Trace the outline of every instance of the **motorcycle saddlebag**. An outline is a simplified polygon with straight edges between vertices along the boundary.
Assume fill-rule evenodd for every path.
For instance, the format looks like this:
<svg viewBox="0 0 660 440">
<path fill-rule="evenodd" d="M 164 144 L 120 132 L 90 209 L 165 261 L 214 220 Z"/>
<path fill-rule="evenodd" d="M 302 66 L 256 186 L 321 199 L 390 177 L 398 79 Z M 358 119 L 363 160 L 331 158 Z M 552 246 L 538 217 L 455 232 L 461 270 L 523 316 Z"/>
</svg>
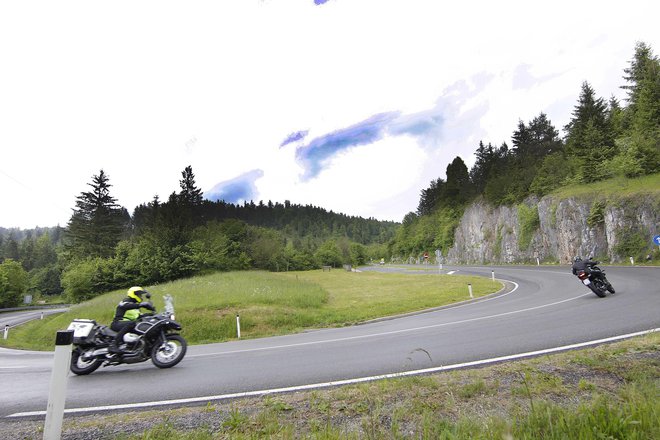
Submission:
<svg viewBox="0 0 660 440">
<path fill-rule="evenodd" d="M 97 327 L 96 325 L 96 321 L 87 319 L 74 319 L 69 326 L 67 330 L 73 330 L 74 332 L 73 343 L 79 345 L 87 343 L 91 343 L 94 339 Z"/>
</svg>

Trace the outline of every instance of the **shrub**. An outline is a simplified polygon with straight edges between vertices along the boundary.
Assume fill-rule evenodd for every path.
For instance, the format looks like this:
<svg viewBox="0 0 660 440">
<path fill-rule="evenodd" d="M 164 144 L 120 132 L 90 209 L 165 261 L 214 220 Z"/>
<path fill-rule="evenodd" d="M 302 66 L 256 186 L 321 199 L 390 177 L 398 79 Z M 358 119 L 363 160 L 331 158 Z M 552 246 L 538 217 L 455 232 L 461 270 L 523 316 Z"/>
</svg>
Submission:
<svg viewBox="0 0 660 440">
<path fill-rule="evenodd" d="M 587 225 L 592 228 L 593 228 L 604 223 L 604 215 L 606 204 L 605 200 L 597 200 L 592 203 L 589 214 L 587 218 Z"/>
<path fill-rule="evenodd" d="M 0 266 L 0 307 L 13 307 L 21 304 L 22 296 L 26 291 L 28 287 L 28 275 L 20 263 L 11 259 L 6 259 Z"/>
<path fill-rule="evenodd" d="M 540 227 L 540 220 L 538 210 L 536 206 L 530 207 L 524 204 L 520 204 L 517 208 L 520 227 L 520 234 L 518 242 L 518 246 L 520 250 L 525 250 L 529 248 L 534 232 Z"/>
</svg>

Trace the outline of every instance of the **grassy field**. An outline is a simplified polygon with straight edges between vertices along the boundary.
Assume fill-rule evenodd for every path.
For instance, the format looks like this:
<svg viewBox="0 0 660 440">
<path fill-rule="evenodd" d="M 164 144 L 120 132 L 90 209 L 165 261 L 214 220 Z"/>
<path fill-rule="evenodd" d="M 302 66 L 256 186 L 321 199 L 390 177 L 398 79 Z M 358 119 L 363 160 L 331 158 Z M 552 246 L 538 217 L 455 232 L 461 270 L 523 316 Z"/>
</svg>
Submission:
<svg viewBox="0 0 660 440">
<path fill-rule="evenodd" d="M 467 284 L 472 283 L 474 297 L 496 292 L 503 286 L 498 282 L 492 282 L 489 278 L 430 274 L 403 274 L 368 272 L 347 272 L 343 270 L 319 271 L 276 273 L 249 271 L 211 274 L 154 286 L 145 286 L 153 295 L 152 299 L 159 310 L 163 307 L 162 295 L 169 294 L 174 297 L 177 321 L 183 325 L 183 334 L 191 344 L 227 341 L 236 338 L 236 314 L 241 316 L 241 338 L 253 338 L 297 332 L 306 329 L 349 325 L 367 320 L 449 304 L 469 299 Z M 106 324 L 111 322 L 116 305 L 125 296 L 125 291 L 117 291 L 100 296 L 82 304 L 73 306 L 69 312 L 36 321 L 11 329 L 8 340 L 0 340 L 0 346 L 41 350 L 52 350 L 56 331 L 66 328 L 73 318 L 90 318 Z"/>
<path fill-rule="evenodd" d="M 278 439 L 430 439 L 581 439 L 646 439 L 660 439 L 660 332 L 613 344 L 480 368 L 373 382 L 336 388 L 207 403 L 198 407 L 113 414 L 66 417 L 62 439 L 93 438 L 135 440 Z M 6 419 L 0 421 L 0 430 L 9 438 L 42 438 L 43 420 L 23 421 Z"/>
<path fill-rule="evenodd" d="M 622 177 L 614 178 L 589 184 L 579 184 L 562 187 L 552 192 L 551 195 L 561 198 L 576 197 L 591 197 L 596 196 L 604 198 L 617 198 L 630 196 L 634 195 L 639 196 L 647 194 L 660 194 L 660 173 L 654 174 L 631 179 Z"/>
</svg>

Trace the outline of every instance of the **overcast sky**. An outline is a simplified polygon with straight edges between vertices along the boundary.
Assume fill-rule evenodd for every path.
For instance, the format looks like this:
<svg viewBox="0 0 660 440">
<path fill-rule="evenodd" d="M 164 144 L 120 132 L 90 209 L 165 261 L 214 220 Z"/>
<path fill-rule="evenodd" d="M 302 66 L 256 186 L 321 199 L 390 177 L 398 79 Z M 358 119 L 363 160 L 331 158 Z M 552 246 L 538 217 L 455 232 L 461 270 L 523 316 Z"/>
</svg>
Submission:
<svg viewBox="0 0 660 440">
<path fill-rule="evenodd" d="M 198 185 L 210 199 L 269 201 L 311 204 L 351 215 L 398 221 L 417 208 L 420 192 L 434 178 L 444 177 L 447 164 L 459 154 L 470 167 L 479 141 L 508 144 L 519 120 L 528 121 L 544 111 L 559 131 L 568 121 L 583 81 L 589 81 L 599 96 L 625 98 L 622 76 L 638 40 L 650 44 L 657 55 L 660 51 L 660 2 L 632 0 L 625 2 L 532 1 L 332 0 L 114 1 L 24 1 L 0 2 L 0 227 L 66 226 L 77 197 L 101 168 L 109 175 L 112 195 L 132 213 L 134 206 L 179 190 L 182 169 L 191 164 Z"/>
</svg>

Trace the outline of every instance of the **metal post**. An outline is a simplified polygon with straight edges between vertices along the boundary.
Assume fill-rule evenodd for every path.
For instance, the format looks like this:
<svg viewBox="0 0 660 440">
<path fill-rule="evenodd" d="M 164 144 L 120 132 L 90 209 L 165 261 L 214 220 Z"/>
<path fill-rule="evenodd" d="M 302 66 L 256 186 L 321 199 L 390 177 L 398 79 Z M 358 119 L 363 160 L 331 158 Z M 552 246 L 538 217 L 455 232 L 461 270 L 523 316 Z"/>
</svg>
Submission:
<svg viewBox="0 0 660 440">
<path fill-rule="evenodd" d="M 54 363 L 51 377 L 50 388 L 43 437 L 44 440 L 59 440 L 61 437 L 61 432 L 66 394 L 66 388 L 71 359 L 71 348 L 73 340 L 73 330 L 57 331 L 54 359 Z"/>
<path fill-rule="evenodd" d="M 469 282 L 468 287 L 470 298 L 473 298 L 473 295 L 472 286 Z"/>
<path fill-rule="evenodd" d="M 241 338 L 240 321 L 240 317 L 237 313 L 236 317 L 237 333 L 238 340 L 239 339 Z"/>
<path fill-rule="evenodd" d="M 9 325 L 5 325 L 4 332 L 4 338 L 5 340 L 8 339 Z"/>
</svg>

